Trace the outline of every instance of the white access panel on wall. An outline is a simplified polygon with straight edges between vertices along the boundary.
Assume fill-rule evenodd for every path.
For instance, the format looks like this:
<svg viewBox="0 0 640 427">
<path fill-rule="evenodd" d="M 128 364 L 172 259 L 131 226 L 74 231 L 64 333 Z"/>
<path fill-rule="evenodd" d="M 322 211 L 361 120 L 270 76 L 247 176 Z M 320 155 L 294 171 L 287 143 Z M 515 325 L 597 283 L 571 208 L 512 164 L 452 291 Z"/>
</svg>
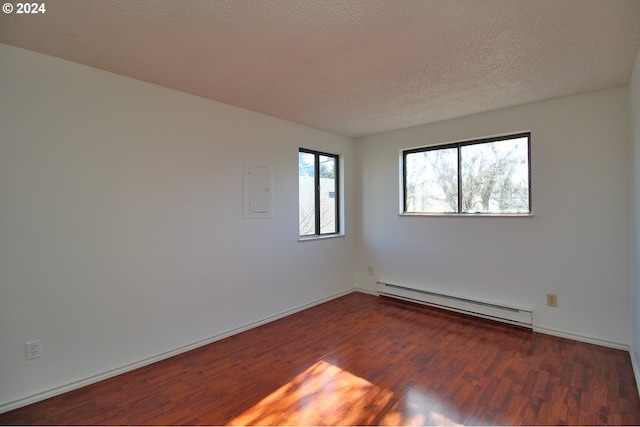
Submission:
<svg viewBox="0 0 640 427">
<path fill-rule="evenodd" d="M 271 190 L 272 186 L 271 166 L 263 164 L 249 164 L 244 166 L 243 185 L 243 209 L 245 218 L 271 218 L 272 204 Z"/>
</svg>

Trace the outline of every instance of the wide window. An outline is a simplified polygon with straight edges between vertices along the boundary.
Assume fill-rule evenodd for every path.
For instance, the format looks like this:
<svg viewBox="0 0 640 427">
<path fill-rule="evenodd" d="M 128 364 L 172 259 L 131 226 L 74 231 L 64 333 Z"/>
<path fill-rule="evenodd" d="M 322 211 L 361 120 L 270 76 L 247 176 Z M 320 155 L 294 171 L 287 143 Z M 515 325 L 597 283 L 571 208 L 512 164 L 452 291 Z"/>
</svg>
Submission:
<svg viewBox="0 0 640 427">
<path fill-rule="evenodd" d="M 521 134 L 405 150 L 402 155 L 404 198 L 404 213 L 445 214 L 526 214 L 531 212 L 530 187 L 530 132 Z"/>
<path fill-rule="evenodd" d="M 339 156 L 300 148 L 299 153 L 299 236 L 327 235 L 339 233 L 339 178 L 338 174 L 339 168 Z"/>
</svg>

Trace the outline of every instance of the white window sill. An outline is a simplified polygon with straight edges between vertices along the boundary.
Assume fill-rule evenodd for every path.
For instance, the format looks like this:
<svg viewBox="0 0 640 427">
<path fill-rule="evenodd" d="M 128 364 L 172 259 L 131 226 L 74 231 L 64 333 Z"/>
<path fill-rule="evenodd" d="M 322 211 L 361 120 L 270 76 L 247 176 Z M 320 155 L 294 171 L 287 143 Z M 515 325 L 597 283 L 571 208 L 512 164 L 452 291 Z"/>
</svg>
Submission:
<svg viewBox="0 0 640 427">
<path fill-rule="evenodd" d="M 482 218 L 488 217 L 499 218 L 529 217 L 534 217 L 534 213 L 515 213 L 511 214 L 505 213 L 410 213 L 404 212 L 399 214 L 399 216 L 414 217 L 459 217 Z"/>
<path fill-rule="evenodd" d="M 346 235 L 343 233 L 339 233 L 337 234 L 321 235 L 299 236 L 298 241 L 299 242 L 303 242 L 321 240 L 329 239 L 338 238 L 344 237 Z"/>
</svg>

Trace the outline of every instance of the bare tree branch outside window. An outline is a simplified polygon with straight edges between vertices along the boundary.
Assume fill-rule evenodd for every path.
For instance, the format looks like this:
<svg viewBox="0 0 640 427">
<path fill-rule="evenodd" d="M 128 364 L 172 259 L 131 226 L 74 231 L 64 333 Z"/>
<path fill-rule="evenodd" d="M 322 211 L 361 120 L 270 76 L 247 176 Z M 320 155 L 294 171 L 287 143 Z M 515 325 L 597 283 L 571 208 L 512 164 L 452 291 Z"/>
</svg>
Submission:
<svg viewBox="0 0 640 427">
<path fill-rule="evenodd" d="M 405 202 L 405 213 L 480 213 L 495 214 L 530 213 L 529 152 L 530 134 L 521 134 L 514 136 L 454 144 L 438 147 L 430 147 L 405 151 L 403 155 Z"/>
</svg>

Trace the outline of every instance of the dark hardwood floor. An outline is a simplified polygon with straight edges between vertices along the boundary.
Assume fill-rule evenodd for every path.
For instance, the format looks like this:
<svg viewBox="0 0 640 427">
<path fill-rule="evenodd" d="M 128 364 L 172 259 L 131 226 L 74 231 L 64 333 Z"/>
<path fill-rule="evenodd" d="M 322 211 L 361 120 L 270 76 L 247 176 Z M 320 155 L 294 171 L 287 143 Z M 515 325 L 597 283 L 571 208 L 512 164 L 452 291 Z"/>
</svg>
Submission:
<svg viewBox="0 0 640 427">
<path fill-rule="evenodd" d="M 446 425 L 453 424 L 476 425 L 640 425 L 640 403 L 628 352 L 535 333 L 533 331 L 359 293 L 353 293 L 269 324 L 149 366 L 1 415 L 0 424 L 151 425 L 206 424 L 211 425 Z"/>
</svg>

